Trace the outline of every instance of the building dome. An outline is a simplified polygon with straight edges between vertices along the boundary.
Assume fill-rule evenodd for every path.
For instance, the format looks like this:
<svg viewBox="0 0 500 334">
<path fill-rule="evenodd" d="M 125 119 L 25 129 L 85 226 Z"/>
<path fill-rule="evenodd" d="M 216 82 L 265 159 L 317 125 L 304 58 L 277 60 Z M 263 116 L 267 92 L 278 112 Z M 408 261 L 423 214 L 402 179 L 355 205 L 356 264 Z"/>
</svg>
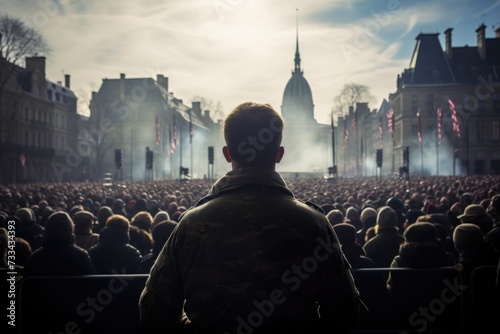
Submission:
<svg viewBox="0 0 500 334">
<path fill-rule="evenodd" d="M 298 38 L 298 34 L 297 32 L 296 49 L 294 63 L 294 70 L 292 71 L 292 75 L 287 84 L 284 91 L 282 103 L 282 115 L 287 123 L 316 123 L 314 119 L 314 108 L 311 89 L 307 81 L 303 76 L 303 72 L 300 66 L 300 59 Z"/>
<path fill-rule="evenodd" d="M 313 103 L 312 94 L 311 89 L 307 81 L 303 76 L 303 72 L 299 70 L 295 70 L 292 75 L 285 88 L 283 96 L 282 104 L 283 106 L 298 103 L 312 105 Z"/>
</svg>

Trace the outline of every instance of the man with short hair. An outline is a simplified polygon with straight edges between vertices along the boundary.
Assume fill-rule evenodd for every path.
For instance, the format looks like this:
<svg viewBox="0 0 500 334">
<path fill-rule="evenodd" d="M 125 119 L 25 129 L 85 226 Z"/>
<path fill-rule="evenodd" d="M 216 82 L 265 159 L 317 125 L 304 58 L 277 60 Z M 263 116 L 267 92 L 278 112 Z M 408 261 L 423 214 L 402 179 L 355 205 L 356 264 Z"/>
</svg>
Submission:
<svg viewBox="0 0 500 334">
<path fill-rule="evenodd" d="M 296 199 L 274 167 L 281 161 L 285 150 L 281 145 L 284 124 L 282 118 L 270 105 L 247 102 L 236 107 L 225 119 L 223 130 L 226 144 L 223 148 L 224 157 L 232 166 L 232 170 L 215 182 L 208 195 L 183 214 L 155 263 L 139 301 L 141 321 L 146 333 L 168 333 L 185 331 L 192 333 L 317 333 L 324 328 L 327 332 L 346 333 L 358 318 L 359 306 L 358 292 L 352 278 L 349 265 L 343 255 L 336 235 L 321 209 L 314 205 L 308 205 Z"/>
</svg>

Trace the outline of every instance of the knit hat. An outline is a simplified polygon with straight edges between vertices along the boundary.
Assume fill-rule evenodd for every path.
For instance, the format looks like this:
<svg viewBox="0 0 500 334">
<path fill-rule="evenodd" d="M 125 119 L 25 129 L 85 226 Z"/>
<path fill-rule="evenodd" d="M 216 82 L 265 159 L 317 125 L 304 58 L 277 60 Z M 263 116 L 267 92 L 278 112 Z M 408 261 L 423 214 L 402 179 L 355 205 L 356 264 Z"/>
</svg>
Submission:
<svg viewBox="0 0 500 334">
<path fill-rule="evenodd" d="M 453 239 L 456 249 L 460 251 L 472 249 L 479 246 L 484 242 L 484 238 L 480 228 L 477 225 L 469 223 L 462 223 L 457 226 L 454 231 L 453 235 Z"/>
<path fill-rule="evenodd" d="M 393 209 L 388 206 L 383 206 L 378 210 L 377 219 L 377 224 L 378 228 L 396 228 L 397 226 L 397 217 L 396 213 Z"/>
<path fill-rule="evenodd" d="M 332 226 L 336 225 L 337 224 L 343 223 L 344 219 L 344 216 L 341 210 L 334 209 L 329 212 L 328 212 L 326 216 Z"/>
<path fill-rule="evenodd" d="M 20 218 L 22 222 L 36 222 L 36 218 L 34 213 L 32 209 L 30 208 L 19 208 L 18 210 L 17 208 L 15 215 Z"/>
<path fill-rule="evenodd" d="M 62 211 L 58 211 L 51 214 L 48 218 L 45 224 L 45 237 L 49 238 L 53 237 L 54 238 L 63 238 L 72 237 L 74 234 L 74 224 L 71 218 L 68 213 Z"/>
<path fill-rule="evenodd" d="M 404 237 L 407 242 L 432 242 L 437 240 L 437 230 L 433 223 L 421 222 L 415 223 L 410 225 L 404 232 Z"/>
<path fill-rule="evenodd" d="M 486 211 L 483 206 L 482 206 L 478 204 L 469 204 L 465 209 L 464 213 L 456 217 L 458 218 L 464 222 L 469 222 L 474 219 L 480 217 L 487 215 Z"/>
<path fill-rule="evenodd" d="M 369 207 L 367 207 L 363 209 L 360 216 L 360 221 L 363 223 L 370 218 L 375 217 L 376 219 L 377 215 L 377 211 L 373 208 Z"/>
<path fill-rule="evenodd" d="M 79 227 L 84 229 L 85 228 L 92 228 L 93 222 L 95 218 L 95 216 L 91 213 L 87 211 L 79 211 L 73 214 L 73 220 L 78 229 Z"/>
<path fill-rule="evenodd" d="M 334 225 L 333 228 L 340 242 L 344 247 L 348 247 L 356 244 L 357 243 L 356 236 L 356 231 L 354 226 L 348 223 L 341 223 Z"/>
</svg>

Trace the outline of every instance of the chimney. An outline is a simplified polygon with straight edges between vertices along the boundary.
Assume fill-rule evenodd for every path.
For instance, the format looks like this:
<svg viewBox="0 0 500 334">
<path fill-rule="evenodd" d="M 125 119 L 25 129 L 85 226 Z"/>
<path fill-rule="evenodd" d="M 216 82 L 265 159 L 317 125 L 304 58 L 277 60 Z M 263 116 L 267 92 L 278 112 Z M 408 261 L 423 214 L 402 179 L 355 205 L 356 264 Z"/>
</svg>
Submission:
<svg viewBox="0 0 500 334">
<path fill-rule="evenodd" d="M 348 115 L 350 115 L 354 113 L 354 111 L 353 106 L 349 106 L 349 111 Z"/>
<path fill-rule="evenodd" d="M 26 69 L 29 70 L 36 70 L 40 71 L 44 79 L 45 77 L 45 64 L 46 58 L 44 57 L 35 56 L 33 57 L 26 57 L 25 61 L 26 63 Z"/>
<path fill-rule="evenodd" d="M 210 110 L 204 110 L 204 118 L 206 119 L 210 119 Z"/>
<path fill-rule="evenodd" d="M 486 50 L 485 35 L 485 31 L 486 27 L 483 22 L 476 30 L 477 36 L 477 46 L 478 50 L 481 60 L 485 60 L 486 58 Z"/>
<path fill-rule="evenodd" d="M 446 47 L 445 51 L 448 58 L 449 59 L 451 60 L 452 58 L 452 32 L 453 28 L 449 28 L 445 30 L 445 47 Z"/>
<path fill-rule="evenodd" d="M 120 82 L 119 86 L 120 92 L 120 99 L 123 101 L 125 98 L 125 75 L 124 73 L 120 73 Z"/>
<path fill-rule="evenodd" d="M 70 76 L 69 74 L 65 74 L 65 87 L 69 89 L 70 89 Z"/>
<path fill-rule="evenodd" d="M 201 102 L 197 102 L 199 101 L 195 102 L 192 102 L 192 110 L 197 116 L 201 117 Z"/>
<path fill-rule="evenodd" d="M 157 82 L 160 86 L 164 87 L 168 94 L 168 78 L 161 74 L 157 74 Z"/>
<path fill-rule="evenodd" d="M 498 27 L 495 31 L 495 36 L 496 38 L 500 38 L 500 27 Z M 0 33 L 0 37 L 1 39 L 1 35 Z"/>
</svg>

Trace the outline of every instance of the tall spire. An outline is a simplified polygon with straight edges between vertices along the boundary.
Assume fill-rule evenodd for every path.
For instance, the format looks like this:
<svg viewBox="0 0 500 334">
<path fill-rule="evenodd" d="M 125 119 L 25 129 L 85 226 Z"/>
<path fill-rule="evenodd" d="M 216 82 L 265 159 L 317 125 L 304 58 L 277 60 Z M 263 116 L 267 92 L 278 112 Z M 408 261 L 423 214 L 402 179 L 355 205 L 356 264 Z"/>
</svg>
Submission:
<svg viewBox="0 0 500 334">
<path fill-rule="evenodd" d="M 301 71 L 300 66 L 300 57 L 299 50 L 298 31 L 298 7 L 296 10 L 296 49 L 294 63 L 295 61 L 295 71 Z"/>
</svg>

